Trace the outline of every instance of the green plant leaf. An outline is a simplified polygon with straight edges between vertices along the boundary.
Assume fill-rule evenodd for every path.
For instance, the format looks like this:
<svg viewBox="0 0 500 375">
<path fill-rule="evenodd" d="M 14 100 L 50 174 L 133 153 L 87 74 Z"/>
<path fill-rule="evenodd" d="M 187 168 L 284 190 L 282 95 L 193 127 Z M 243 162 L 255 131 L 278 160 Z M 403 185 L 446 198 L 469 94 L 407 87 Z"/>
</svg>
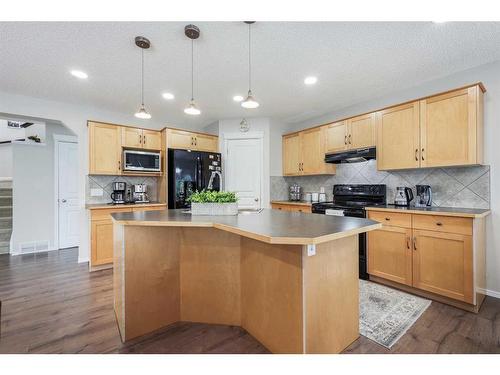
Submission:
<svg viewBox="0 0 500 375">
<path fill-rule="evenodd" d="M 232 192 L 222 191 L 221 192 L 215 191 L 208 191 L 204 190 L 200 192 L 196 191 L 186 200 L 193 203 L 233 203 L 237 202 L 236 193 Z"/>
</svg>

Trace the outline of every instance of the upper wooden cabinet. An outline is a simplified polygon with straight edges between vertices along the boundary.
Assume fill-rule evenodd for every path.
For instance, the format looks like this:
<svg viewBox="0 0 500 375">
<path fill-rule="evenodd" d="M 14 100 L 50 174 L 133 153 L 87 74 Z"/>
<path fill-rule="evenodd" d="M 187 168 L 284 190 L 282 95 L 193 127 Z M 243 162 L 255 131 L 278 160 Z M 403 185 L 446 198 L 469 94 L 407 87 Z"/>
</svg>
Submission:
<svg viewBox="0 0 500 375">
<path fill-rule="evenodd" d="M 343 121 L 330 124 L 324 126 L 326 139 L 326 153 L 340 152 L 346 150 L 370 147 L 375 146 L 376 133 L 375 120 L 375 113 L 370 113 L 364 115 L 348 119 Z"/>
<path fill-rule="evenodd" d="M 417 101 L 377 112 L 376 116 L 377 140 L 377 166 L 379 170 L 414 168 L 420 167 L 419 154 L 420 141 L 419 120 L 419 102 Z"/>
<path fill-rule="evenodd" d="M 151 150 L 161 150 L 161 133 L 157 131 L 143 129 L 130 127 L 121 127 L 122 143 L 122 147 L 133 148 L 141 148 Z"/>
<path fill-rule="evenodd" d="M 336 170 L 335 164 L 329 164 L 324 162 L 325 151 L 326 127 L 318 127 L 289 135 L 283 136 L 283 174 L 288 176 L 293 175 L 311 175 L 334 174 Z"/>
<path fill-rule="evenodd" d="M 94 174 L 115 175 L 121 173 L 121 131 L 119 126 L 109 124 L 93 122 L 88 122 L 89 140 L 89 174 Z"/>
<path fill-rule="evenodd" d="M 375 146 L 376 142 L 375 121 L 375 113 L 371 113 L 356 117 L 346 120 L 348 132 L 347 138 L 348 148 L 353 149 L 369 147 Z"/>
<path fill-rule="evenodd" d="M 481 164 L 483 160 L 483 89 L 480 84 L 434 96 L 377 112 L 377 164 L 379 170 L 470 165 Z"/>
<path fill-rule="evenodd" d="M 211 152 L 218 152 L 218 137 L 214 135 L 205 134 L 185 131 L 176 129 L 167 129 L 167 142 L 168 148 L 183 149 Z"/>
<path fill-rule="evenodd" d="M 421 161 L 421 167 L 431 167 L 478 164 L 482 164 L 482 144 L 483 132 L 482 117 L 483 93 L 480 87 L 476 86 L 471 87 L 428 98 L 420 101 Z"/>
</svg>

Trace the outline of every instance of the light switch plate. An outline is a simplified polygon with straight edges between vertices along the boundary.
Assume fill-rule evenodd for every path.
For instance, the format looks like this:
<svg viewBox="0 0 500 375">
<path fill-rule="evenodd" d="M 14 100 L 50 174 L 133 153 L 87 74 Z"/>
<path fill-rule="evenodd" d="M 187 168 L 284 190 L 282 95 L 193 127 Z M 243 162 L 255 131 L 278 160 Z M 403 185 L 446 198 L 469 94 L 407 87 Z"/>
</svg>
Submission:
<svg viewBox="0 0 500 375">
<path fill-rule="evenodd" d="M 316 245 L 312 244 L 308 245 L 307 246 L 307 252 L 308 256 L 312 256 L 316 255 Z"/>
<path fill-rule="evenodd" d="M 103 195 L 103 189 L 101 188 L 94 188 L 90 189 L 90 196 L 93 197 L 102 197 Z"/>
</svg>

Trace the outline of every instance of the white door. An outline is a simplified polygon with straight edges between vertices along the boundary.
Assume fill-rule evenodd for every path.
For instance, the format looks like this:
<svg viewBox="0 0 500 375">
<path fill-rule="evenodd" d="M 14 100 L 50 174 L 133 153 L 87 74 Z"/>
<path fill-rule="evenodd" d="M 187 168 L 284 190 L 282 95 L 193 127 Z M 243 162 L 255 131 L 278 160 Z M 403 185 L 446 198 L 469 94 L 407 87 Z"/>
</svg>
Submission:
<svg viewBox="0 0 500 375">
<path fill-rule="evenodd" d="M 59 141 L 58 148 L 58 217 L 59 223 L 58 228 L 59 248 L 64 248 L 79 246 L 79 218 L 78 195 L 78 145 L 74 143 Z"/>
<path fill-rule="evenodd" d="M 225 190 L 228 191 L 236 192 L 238 199 L 239 208 L 253 209 L 257 209 L 261 208 L 261 201 L 262 155 L 261 139 L 251 138 L 253 139 L 226 139 L 226 156 L 224 161 L 225 179 Z"/>
</svg>

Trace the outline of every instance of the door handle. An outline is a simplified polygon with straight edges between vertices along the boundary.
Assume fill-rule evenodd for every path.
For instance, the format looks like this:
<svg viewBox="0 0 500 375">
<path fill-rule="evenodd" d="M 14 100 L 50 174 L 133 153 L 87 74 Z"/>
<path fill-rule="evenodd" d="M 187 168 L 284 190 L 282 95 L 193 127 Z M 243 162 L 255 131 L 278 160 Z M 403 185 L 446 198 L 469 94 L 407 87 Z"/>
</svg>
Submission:
<svg viewBox="0 0 500 375">
<path fill-rule="evenodd" d="M 417 240 L 415 236 L 413 239 L 414 250 L 417 250 Z"/>
<path fill-rule="evenodd" d="M 121 161 L 118 161 L 118 169 L 120 172 L 121 168 Z"/>
<path fill-rule="evenodd" d="M 407 249 L 410 249 L 410 238 L 411 237 L 407 236 Z"/>
<path fill-rule="evenodd" d="M 195 147 L 197 144 L 197 137 L 194 137 Z"/>
<path fill-rule="evenodd" d="M 345 137 L 344 144 L 347 145 L 347 135 L 345 135 Z"/>
<path fill-rule="evenodd" d="M 424 157 L 424 148 L 422 148 L 421 151 L 421 159 L 424 160 L 425 160 Z"/>
<path fill-rule="evenodd" d="M 143 135 L 143 144 L 146 145 L 146 137 L 147 136 Z"/>
<path fill-rule="evenodd" d="M 140 134 L 139 136 L 139 144 L 143 143 L 142 142 L 142 138 Z"/>
<path fill-rule="evenodd" d="M 418 149 L 419 148 L 415 149 L 415 160 L 418 161 Z"/>
<path fill-rule="evenodd" d="M 352 139 L 352 135 L 350 133 L 349 136 L 349 144 L 352 144 L 351 139 Z"/>
</svg>

